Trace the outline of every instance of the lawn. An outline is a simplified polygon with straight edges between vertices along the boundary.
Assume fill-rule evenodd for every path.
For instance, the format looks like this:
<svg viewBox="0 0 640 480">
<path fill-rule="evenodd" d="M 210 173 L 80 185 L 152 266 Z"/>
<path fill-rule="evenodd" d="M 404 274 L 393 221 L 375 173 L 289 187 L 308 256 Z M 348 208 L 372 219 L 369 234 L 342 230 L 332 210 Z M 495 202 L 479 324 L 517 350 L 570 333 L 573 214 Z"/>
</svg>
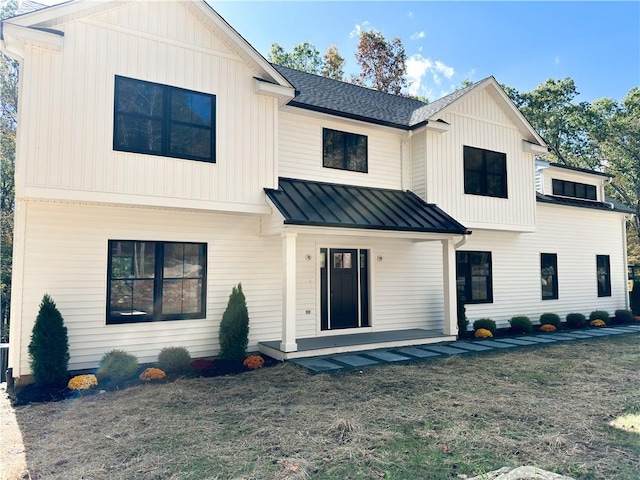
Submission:
<svg viewBox="0 0 640 480">
<path fill-rule="evenodd" d="M 386 366 L 332 375 L 312 375 L 290 363 L 235 376 L 179 380 L 169 384 L 146 385 L 47 404 L 34 404 L 14 409 L 26 449 L 27 467 L 32 479 L 147 479 L 264 478 L 441 479 L 470 477 L 505 466 L 533 465 L 580 479 L 637 479 L 640 471 L 640 436 L 633 428 L 619 429 L 609 425 L 618 417 L 640 414 L 640 335 L 628 335 L 504 352 L 433 360 L 414 364 Z"/>
</svg>

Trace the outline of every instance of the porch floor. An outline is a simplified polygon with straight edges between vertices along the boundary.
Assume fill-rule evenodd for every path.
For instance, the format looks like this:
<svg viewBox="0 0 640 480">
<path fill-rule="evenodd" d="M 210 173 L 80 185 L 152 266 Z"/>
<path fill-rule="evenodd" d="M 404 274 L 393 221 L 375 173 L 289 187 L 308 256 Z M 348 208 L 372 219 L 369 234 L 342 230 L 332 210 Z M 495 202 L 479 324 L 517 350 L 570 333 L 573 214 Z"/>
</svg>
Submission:
<svg viewBox="0 0 640 480">
<path fill-rule="evenodd" d="M 455 340 L 456 336 L 448 336 L 437 330 L 417 329 L 348 334 L 296 339 L 297 351 L 293 352 L 283 352 L 280 348 L 280 341 L 265 341 L 259 343 L 259 351 L 279 360 L 284 360 L 322 355 L 353 352 L 381 348 L 388 348 L 409 346 L 451 341 Z"/>
</svg>

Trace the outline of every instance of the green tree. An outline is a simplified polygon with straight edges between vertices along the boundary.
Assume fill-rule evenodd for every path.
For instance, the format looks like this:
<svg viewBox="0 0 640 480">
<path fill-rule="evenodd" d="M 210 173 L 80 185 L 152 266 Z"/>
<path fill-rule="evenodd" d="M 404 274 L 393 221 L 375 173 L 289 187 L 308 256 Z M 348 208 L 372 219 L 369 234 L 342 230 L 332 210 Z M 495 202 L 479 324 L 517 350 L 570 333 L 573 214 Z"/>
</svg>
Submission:
<svg viewBox="0 0 640 480">
<path fill-rule="evenodd" d="M 18 62 L 0 53 L 0 338 L 2 342 L 8 341 L 8 335 L 10 311 L 13 234 L 14 208 L 15 208 L 14 197 L 15 143 L 17 124 L 18 70 Z M 8 18 L 17 11 L 17 0 L 9 0 L 0 5 L 0 19 Z"/>
<path fill-rule="evenodd" d="M 321 72 L 322 76 L 341 81 L 344 81 L 344 67 L 345 59 L 339 53 L 336 45 L 330 45 L 324 55 L 324 61 Z"/>
<path fill-rule="evenodd" d="M 371 87 L 377 90 L 398 95 L 402 94 L 402 89 L 409 85 L 407 78 L 406 55 L 404 47 L 400 39 L 396 37 L 388 42 L 381 32 L 374 30 L 361 30 L 358 46 L 355 56 L 357 61 L 361 68 L 361 72 L 357 80 L 359 84 Z"/>
<path fill-rule="evenodd" d="M 270 52 L 268 56 L 268 60 L 273 63 L 290 68 L 301 71 L 314 74 L 320 74 L 323 66 L 323 62 L 319 52 L 314 45 L 310 44 L 307 40 L 293 47 L 292 52 L 286 52 L 283 47 L 276 43 L 271 44 Z"/>
<path fill-rule="evenodd" d="M 237 287 L 233 287 L 232 292 L 229 298 L 227 307 L 223 315 L 219 331 L 220 357 L 227 360 L 242 361 L 245 357 L 248 343 L 249 323 L 248 311 L 245 297 L 240 283 Z"/>
<path fill-rule="evenodd" d="M 66 383 L 68 364 L 70 358 L 67 329 L 64 325 L 63 318 L 51 297 L 45 293 L 32 332 L 31 341 L 28 347 L 30 359 L 30 365 L 35 384 L 41 385 L 61 385 Z"/>
</svg>

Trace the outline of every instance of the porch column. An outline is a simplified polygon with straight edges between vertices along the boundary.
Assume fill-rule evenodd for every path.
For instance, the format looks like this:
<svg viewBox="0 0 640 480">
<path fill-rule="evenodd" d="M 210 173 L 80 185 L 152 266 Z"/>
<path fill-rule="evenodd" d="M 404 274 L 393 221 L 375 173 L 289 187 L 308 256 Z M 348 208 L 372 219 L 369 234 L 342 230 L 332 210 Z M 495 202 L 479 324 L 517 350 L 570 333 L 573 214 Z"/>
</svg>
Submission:
<svg viewBox="0 0 640 480">
<path fill-rule="evenodd" d="M 444 307 L 444 324 L 443 333 L 446 335 L 457 335 L 458 331 L 457 320 L 457 302 L 456 269 L 456 254 L 453 240 L 442 240 L 443 254 L 443 273 Z"/>
<path fill-rule="evenodd" d="M 282 341 L 280 345 L 280 350 L 284 352 L 292 352 L 297 351 L 296 334 L 296 240 L 297 234 L 286 231 L 282 233 L 282 263 L 283 278 L 282 303 L 283 307 L 282 330 Z"/>
</svg>

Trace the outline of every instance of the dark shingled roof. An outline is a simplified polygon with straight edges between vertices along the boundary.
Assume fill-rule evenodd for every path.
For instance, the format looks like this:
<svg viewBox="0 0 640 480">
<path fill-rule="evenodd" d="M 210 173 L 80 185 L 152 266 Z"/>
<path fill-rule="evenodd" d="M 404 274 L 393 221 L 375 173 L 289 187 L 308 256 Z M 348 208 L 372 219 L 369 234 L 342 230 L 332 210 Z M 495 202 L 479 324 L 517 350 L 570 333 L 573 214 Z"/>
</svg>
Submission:
<svg viewBox="0 0 640 480">
<path fill-rule="evenodd" d="M 549 164 L 550 166 L 564 169 L 571 170 L 584 173 L 593 174 L 612 178 L 616 176 L 614 175 L 590 169 L 572 166 L 551 162 Z"/>
<path fill-rule="evenodd" d="M 18 8 L 15 13 L 15 16 L 21 15 L 45 8 L 49 6 L 30 0 L 23 0 L 20 4 Z"/>
<path fill-rule="evenodd" d="M 279 178 L 279 190 L 265 189 L 266 194 L 284 217 L 284 224 L 295 225 L 382 230 L 393 231 L 420 232 L 459 234 L 469 233 L 465 227 L 436 206 L 425 202 L 412 192 L 398 190 L 363 187 L 285 178 Z"/>
<path fill-rule="evenodd" d="M 631 209 L 617 202 L 614 204 L 581 199 L 566 197 L 538 194 L 537 192 L 536 197 L 537 202 L 568 206 L 586 208 L 608 211 L 614 211 L 622 213 L 635 213 Z"/>
<path fill-rule="evenodd" d="M 389 94 L 364 87 L 284 67 L 276 64 L 271 65 L 296 88 L 296 97 L 287 104 L 294 106 L 335 115 L 408 130 L 417 127 L 471 89 L 480 82 L 474 84 L 428 104 L 415 99 Z"/>
</svg>

